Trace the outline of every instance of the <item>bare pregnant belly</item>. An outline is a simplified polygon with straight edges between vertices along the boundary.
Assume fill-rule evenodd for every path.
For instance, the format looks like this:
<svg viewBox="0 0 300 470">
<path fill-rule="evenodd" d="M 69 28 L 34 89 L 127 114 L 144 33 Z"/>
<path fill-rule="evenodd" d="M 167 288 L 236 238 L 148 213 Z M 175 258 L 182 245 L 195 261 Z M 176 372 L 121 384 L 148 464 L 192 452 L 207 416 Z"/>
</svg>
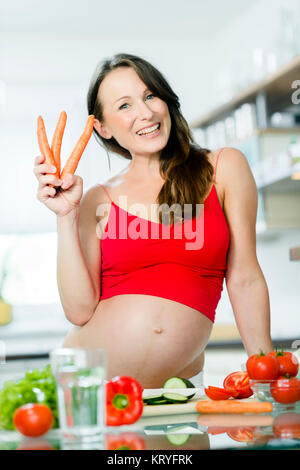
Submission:
<svg viewBox="0 0 300 470">
<path fill-rule="evenodd" d="M 79 347 L 86 348 L 97 347 L 106 349 L 107 359 L 107 380 L 118 375 L 129 375 L 139 381 L 144 388 L 150 388 L 161 387 L 163 383 L 168 377 L 175 376 L 189 378 L 198 373 L 203 367 L 203 351 L 208 341 L 213 324 L 207 317 L 196 310 L 171 300 L 151 296 L 132 294 L 125 294 L 106 299 L 100 301 L 92 318 L 84 326 L 74 326 L 69 333 L 64 342 L 63 347 Z"/>
</svg>

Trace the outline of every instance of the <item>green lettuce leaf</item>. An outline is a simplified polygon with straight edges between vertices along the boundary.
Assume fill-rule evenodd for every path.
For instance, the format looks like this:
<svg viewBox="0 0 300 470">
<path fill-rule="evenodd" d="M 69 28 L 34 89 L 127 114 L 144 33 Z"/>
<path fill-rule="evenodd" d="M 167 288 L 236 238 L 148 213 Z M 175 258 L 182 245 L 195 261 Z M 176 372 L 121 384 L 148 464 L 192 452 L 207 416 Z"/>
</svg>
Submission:
<svg viewBox="0 0 300 470">
<path fill-rule="evenodd" d="M 47 364 L 45 368 L 41 370 L 37 369 L 25 372 L 25 377 L 15 381 L 8 381 L 4 383 L 2 390 L 0 390 L 0 427 L 1 427 L 7 430 L 14 430 L 13 419 L 13 415 L 16 409 L 27 403 L 42 403 L 48 405 L 52 411 L 54 416 L 54 420 L 52 428 L 59 428 L 58 416 L 56 386 L 55 379 L 52 373 L 50 364 Z"/>
</svg>

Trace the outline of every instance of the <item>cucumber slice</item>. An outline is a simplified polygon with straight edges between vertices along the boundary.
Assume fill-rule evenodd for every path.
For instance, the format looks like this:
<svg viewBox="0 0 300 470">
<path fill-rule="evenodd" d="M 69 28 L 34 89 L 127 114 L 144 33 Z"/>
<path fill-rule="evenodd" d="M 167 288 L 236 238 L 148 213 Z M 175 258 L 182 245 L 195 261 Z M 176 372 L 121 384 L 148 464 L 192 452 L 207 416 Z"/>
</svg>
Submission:
<svg viewBox="0 0 300 470">
<path fill-rule="evenodd" d="M 168 441 L 172 444 L 176 446 L 178 446 L 182 445 L 186 443 L 190 437 L 190 435 L 188 434 L 176 434 L 166 433 L 165 435 Z"/>
<path fill-rule="evenodd" d="M 161 400 L 151 401 L 149 403 L 149 401 L 145 404 L 150 405 L 158 405 L 165 404 L 169 403 L 167 399 L 162 398 Z"/>
<path fill-rule="evenodd" d="M 169 401 L 167 402 L 174 403 L 185 403 L 188 401 L 188 397 L 177 393 L 166 393 L 162 395 L 164 396 L 163 397 Z"/>
<path fill-rule="evenodd" d="M 161 400 L 162 398 L 162 394 L 158 394 L 160 395 L 154 395 L 146 397 L 143 398 L 144 402 L 145 401 L 151 400 L 149 401 Z"/>
<path fill-rule="evenodd" d="M 162 395 L 162 394 L 158 395 L 155 395 L 148 397 L 143 398 L 143 400 L 146 404 L 147 403 L 151 404 L 164 399 Z"/>
<path fill-rule="evenodd" d="M 168 379 L 167 379 L 163 385 L 163 388 L 195 388 L 195 385 L 187 379 L 178 377 L 172 377 Z M 195 394 L 196 393 L 190 393 L 192 394 L 188 395 L 187 396 L 188 399 L 192 398 Z"/>
</svg>

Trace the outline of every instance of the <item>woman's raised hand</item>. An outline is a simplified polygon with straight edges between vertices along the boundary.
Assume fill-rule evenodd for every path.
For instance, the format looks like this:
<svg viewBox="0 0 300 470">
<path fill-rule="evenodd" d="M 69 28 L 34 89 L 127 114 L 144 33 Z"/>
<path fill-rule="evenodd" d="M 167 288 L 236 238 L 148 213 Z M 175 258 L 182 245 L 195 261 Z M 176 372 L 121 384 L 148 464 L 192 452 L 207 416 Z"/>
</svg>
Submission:
<svg viewBox="0 0 300 470">
<path fill-rule="evenodd" d="M 35 159 L 34 173 L 38 180 L 39 184 L 37 194 L 37 198 L 58 216 L 62 216 L 66 215 L 73 210 L 79 207 L 83 192 L 83 181 L 80 176 L 73 174 L 66 174 L 63 180 L 59 180 L 55 174 L 57 172 L 56 167 L 53 172 L 50 164 L 43 163 L 45 159 L 44 155 L 38 155 Z M 52 187 L 48 185 L 54 185 Z"/>
</svg>

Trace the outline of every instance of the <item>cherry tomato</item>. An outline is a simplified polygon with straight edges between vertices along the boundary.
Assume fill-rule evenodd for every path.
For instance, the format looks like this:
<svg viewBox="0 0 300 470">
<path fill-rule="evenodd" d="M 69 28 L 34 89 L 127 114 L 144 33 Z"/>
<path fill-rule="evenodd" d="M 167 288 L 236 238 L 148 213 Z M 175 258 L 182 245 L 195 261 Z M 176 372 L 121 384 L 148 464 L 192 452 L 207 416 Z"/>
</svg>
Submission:
<svg viewBox="0 0 300 470">
<path fill-rule="evenodd" d="M 259 355 L 253 355 L 248 358 L 246 365 L 248 374 L 251 379 L 260 380 L 273 380 L 277 378 L 279 374 L 279 367 L 277 359 L 274 355 L 269 353 L 265 355 L 262 351 Z"/>
<path fill-rule="evenodd" d="M 279 375 L 284 375 L 289 374 L 289 376 L 293 377 L 297 375 L 299 369 L 299 365 L 298 360 L 296 356 L 290 352 L 281 350 L 281 351 L 276 350 L 269 353 L 269 354 L 274 355 L 277 359 L 279 367 Z"/>
<path fill-rule="evenodd" d="M 247 398 L 253 395 L 253 392 L 250 386 L 249 376 L 247 372 L 237 371 L 239 372 L 234 372 L 225 377 L 223 384 L 224 389 L 230 393 L 234 398 Z"/>
<path fill-rule="evenodd" d="M 284 404 L 294 403 L 300 400 L 300 380 L 296 379 L 295 377 L 289 378 L 281 376 L 275 382 L 271 383 L 270 390 L 271 394 L 275 401 Z"/>
<path fill-rule="evenodd" d="M 208 386 L 208 388 L 205 388 L 205 392 L 208 398 L 212 399 L 213 400 L 225 400 L 232 396 L 231 395 L 231 394 L 223 388 L 211 386 Z"/>
<path fill-rule="evenodd" d="M 34 403 L 35 404 L 27 404 L 20 407 L 14 412 L 13 418 L 13 422 L 16 429 L 22 434 L 26 436 L 33 437 L 41 436 L 50 430 L 53 424 L 53 414 L 51 410 L 47 405 Z"/>
</svg>

